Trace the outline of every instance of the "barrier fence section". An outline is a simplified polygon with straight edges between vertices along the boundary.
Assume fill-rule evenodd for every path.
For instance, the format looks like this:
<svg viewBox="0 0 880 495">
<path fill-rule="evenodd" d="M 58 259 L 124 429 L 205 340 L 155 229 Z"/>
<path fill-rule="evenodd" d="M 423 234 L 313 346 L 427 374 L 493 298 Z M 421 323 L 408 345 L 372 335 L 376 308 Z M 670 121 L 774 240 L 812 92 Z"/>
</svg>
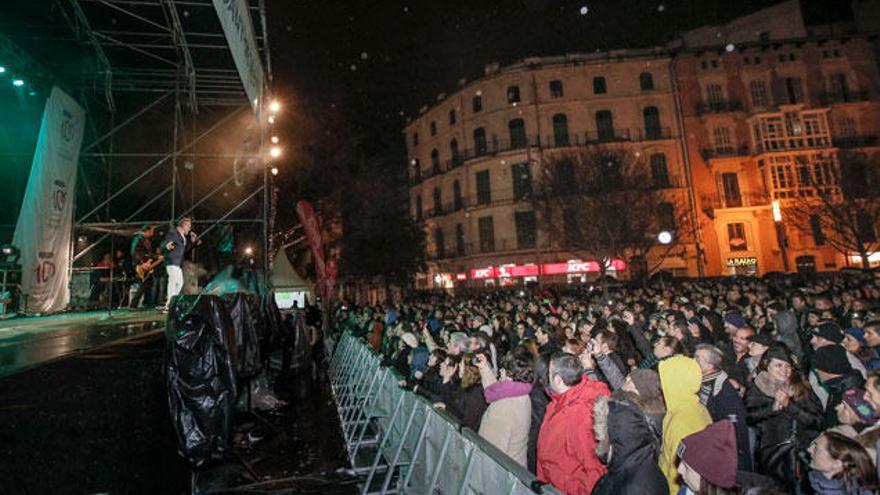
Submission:
<svg viewBox="0 0 880 495">
<path fill-rule="evenodd" d="M 551 485 L 540 486 L 534 475 L 468 428 L 464 428 L 444 411 L 435 409 L 427 399 L 399 386 L 402 377 L 396 370 L 381 365 L 382 358 L 361 341 L 346 332 L 338 342 L 329 367 L 330 380 L 351 465 L 355 472 L 366 477 L 361 494 L 377 494 L 522 495 L 537 493 L 560 495 Z"/>
</svg>

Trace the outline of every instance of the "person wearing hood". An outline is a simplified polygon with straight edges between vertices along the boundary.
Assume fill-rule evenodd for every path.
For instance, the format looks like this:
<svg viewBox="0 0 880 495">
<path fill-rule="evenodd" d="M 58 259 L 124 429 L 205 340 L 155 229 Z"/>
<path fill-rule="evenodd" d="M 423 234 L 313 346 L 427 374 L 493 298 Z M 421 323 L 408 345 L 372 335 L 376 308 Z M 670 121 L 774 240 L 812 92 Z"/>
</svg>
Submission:
<svg viewBox="0 0 880 495">
<path fill-rule="evenodd" d="M 795 492 L 803 481 L 797 477 L 801 467 L 795 453 L 804 450 L 818 434 L 822 424 L 822 407 L 807 383 L 795 368 L 795 361 L 783 343 L 775 343 L 768 349 L 759 367 L 753 386 L 749 388 L 745 400 L 748 424 L 758 430 L 758 441 L 755 451 L 755 466 L 761 473 L 772 477 L 785 485 L 786 490 Z"/>
<path fill-rule="evenodd" d="M 829 395 L 825 406 L 824 419 L 825 428 L 835 427 L 839 424 L 836 411 L 837 406 L 842 402 L 844 391 L 851 389 L 864 387 L 864 380 L 859 372 L 853 369 L 848 362 L 846 351 L 839 345 L 829 345 L 817 349 L 812 357 L 813 368 L 822 385 Z"/>
<path fill-rule="evenodd" d="M 480 353 L 476 358 L 481 377 L 485 399 L 488 404 L 480 424 L 479 435 L 524 467 L 527 465 L 528 438 L 531 421 L 531 405 L 529 395 L 532 388 L 532 360 L 527 350 L 521 349 L 507 354 L 502 360 L 497 380 L 487 357 Z"/>
<path fill-rule="evenodd" d="M 729 421 L 724 420 L 711 424 L 706 428 L 683 438 L 678 449 L 678 456 L 680 460 L 677 471 L 684 483 L 677 495 L 711 494 L 722 495 L 738 493 L 737 486 L 736 440 L 734 425 Z"/>
<path fill-rule="evenodd" d="M 730 381 L 726 372 L 721 369 L 724 357 L 722 351 L 714 346 L 706 344 L 699 344 L 693 357 L 702 370 L 702 381 L 700 389 L 700 402 L 705 405 L 711 416 L 713 421 L 729 420 L 733 423 L 736 433 L 736 441 L 738 462 L 737 466 L 739 471 L 753 471 L 748 426 L 746 422 L 746 411 L 743 401 Z"/>
<path fill-rule="evenodd" d="M 586 379 L 577 357 L 563 353 L 556 353 L 551 358 L 548 375 L 549 384 L 553 394 L 539 433 L 537 453 L 537 476 L 539 480 L 551 484 L 566 495 L 589 495 L 597 482 L 607 470 L 595 452 L 596 440 L 593 430 L 593 407 L 597 397 L 610 395 L 608 387 L 603 383 Z"/>
<path fill-rule="evenodd" d="M 700 403 L 699 394 L 702 378 L 700 367 L 695 360 L 682 356 L 676 356 L 660 362 L 658 369 L 666 407 L 666 414 L 663 421 L 662 440 L 662 448 L 659 458 L 659 466 L 667 480 L 669 493 L 678 493 L 679 487 L 676 463 L 679 443 L 686 436 L 703 429 L 713 421 L 705 406 Z"/>
<path fill-rule="evenodd" d="M 638 397 L 637 393 L 627 392 L 622 389 L 614 393 L 611 398 L 599 397 L 593 407 L 593 430 L 596 434 L 597 441 L 596 452 L 605 462 L 608 472 L 600 478 L 591 495 L 665 495 L 669 493 L 669 487 L 657 462 L 657 457 L 660 451 L 659 431 L 653 428 L 647 416 L 629 397 Z M 641 370 L 650 373 L 653 371 Z"/>
</svg>

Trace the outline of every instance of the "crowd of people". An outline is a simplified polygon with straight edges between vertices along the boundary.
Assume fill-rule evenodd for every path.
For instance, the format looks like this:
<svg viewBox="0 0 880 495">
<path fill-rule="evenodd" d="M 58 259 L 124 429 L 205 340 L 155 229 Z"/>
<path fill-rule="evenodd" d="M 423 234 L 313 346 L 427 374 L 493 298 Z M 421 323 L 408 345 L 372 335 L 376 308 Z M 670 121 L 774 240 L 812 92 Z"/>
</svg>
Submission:
<svg viewBox="0 0 880 495">
<path fill-rule="evenodd" d="M 499 290 L 456 297 L 434 294 L 401 303 L 372 306 L 340 305 L 336 315 L 338 327 L 360 336 L 406 379 L 401 384 L 428 398 L 537 476 L 566 494 L 772 494 L 865 495 L 879 492 L 877 455 L 880 439 L 880 287 L 870 274 L 832 276 L 716 279 L 587 289 L 513 291 Z"/>
</svg>

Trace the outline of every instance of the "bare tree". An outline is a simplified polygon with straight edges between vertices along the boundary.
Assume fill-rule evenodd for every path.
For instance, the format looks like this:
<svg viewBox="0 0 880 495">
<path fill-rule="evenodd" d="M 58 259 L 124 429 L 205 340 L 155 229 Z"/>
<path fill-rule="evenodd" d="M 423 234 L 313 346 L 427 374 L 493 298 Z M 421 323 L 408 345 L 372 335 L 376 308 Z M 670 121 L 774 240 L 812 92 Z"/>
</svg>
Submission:
<svg viewBox="0 0 880 495">
<path fill-rule="evenodd" d="M 679 178 L 670 176 L 665 168 L 652 167 L 631 151 L 605 145 L 596 145 L 573 152 L 566 152 L 554 155 L 544 163 L 539 190 L 535 198 L 535 208 L 554 247 L 571 251 L 573 255 L 598 262 L 604 276 L 607 261 L 617 258 L 641 266 L 641 271 L 647 274 L 657 268 L 664 258 L 678 251 L 680 255 L 684 249 L 682 241 L 692 236 Z M 656 234 L 667 229 L 674 233 L 674 242 L 665 246 L 659 246 Z M 652 250 L 656 264 L 647 267 L 648 252 Z"/>
<path fill-rule="evenodd" d="M 859 253 L 864 268 L 870 268 L 869 255 L 878 248 L 875 225 L 880 217 L 880 178 L 876 170 L 878 163 L 877 155 L 852 152 L 840 152 L 838 168 L 832 159 L 815 163 L 795 162 L 798 185 L 791 198 L 785 199 L 783 204 L 786 222 L 795 227 L 799 231 L 812 236 L 818 245 L 827 244 L 847 257 L 854 253 Z"/>
</svg>

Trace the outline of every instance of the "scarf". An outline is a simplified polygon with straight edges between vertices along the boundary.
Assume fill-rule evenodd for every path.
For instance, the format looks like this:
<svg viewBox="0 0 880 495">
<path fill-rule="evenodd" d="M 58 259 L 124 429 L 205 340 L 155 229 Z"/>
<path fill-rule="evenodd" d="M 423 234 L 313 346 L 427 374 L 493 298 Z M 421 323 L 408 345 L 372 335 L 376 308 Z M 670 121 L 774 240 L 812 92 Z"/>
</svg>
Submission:
<svg viewBox="0 0 880 495">
<path fill-rule="evenodd" d="M 709 398 L 713 393 L 715 385 L 715 380 L 721 375 L 722 371 L 721 370 L 717 370 L 703 375 L 703 377 L 699 392 L 700 403 L 705 406 Z"/>
</svg>

